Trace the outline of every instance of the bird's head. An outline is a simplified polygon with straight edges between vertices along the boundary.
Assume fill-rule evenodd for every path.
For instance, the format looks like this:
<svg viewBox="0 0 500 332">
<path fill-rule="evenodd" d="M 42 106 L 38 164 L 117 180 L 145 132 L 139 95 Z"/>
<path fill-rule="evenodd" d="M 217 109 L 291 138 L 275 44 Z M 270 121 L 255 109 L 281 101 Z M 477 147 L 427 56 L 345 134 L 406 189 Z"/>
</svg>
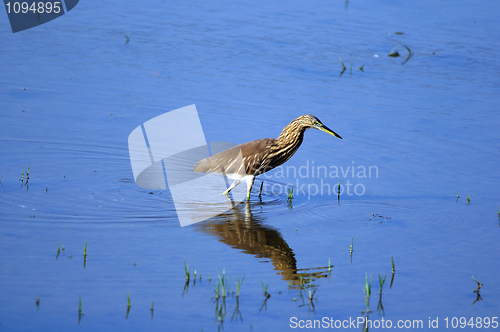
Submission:
<svg viewBox="0 0 500 332">
<path fill-rule="evenodd" d="M 343 138 L 325 125 L 316 117 L 310 114 L 307 114 L 300 117 L 299 118 L 303 126 L 307 128 L 312 128 L 320 130 L 332 135 L 338 138 L 342 139 Z"/>
</svg>

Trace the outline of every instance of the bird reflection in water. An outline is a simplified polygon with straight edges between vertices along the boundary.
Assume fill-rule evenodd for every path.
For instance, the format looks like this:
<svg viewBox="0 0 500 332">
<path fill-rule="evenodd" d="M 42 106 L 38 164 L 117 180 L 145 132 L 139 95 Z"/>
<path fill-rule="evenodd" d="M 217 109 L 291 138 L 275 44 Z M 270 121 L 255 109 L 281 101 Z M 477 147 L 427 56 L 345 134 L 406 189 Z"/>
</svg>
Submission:
<svg viewBox="0 0 500 332">
<path fill-rule="evenodd" d="M 298 289 L 309 284 L 316 279 L 329 277 L 331 266 L 298 269 L 294 252 L 283 238 L 279 231 L 264 223 L 265 219 L 262 214 L 254 214 L 251 210 L 251 204 L 248 202 L 233 205 L 233 208 L 222 214 L 196 225 L 199 231 L 213 235 L 221 242 L 225 243 L 233 248 L 238 249 L 247 254 L 252 255 L 258 258 L 268 258 L 274 266 L 274 268 L 283 279 L 289 282 L 290 287 Z M 267 203 L 258 203 L 253 206 Z"/>
</svg>

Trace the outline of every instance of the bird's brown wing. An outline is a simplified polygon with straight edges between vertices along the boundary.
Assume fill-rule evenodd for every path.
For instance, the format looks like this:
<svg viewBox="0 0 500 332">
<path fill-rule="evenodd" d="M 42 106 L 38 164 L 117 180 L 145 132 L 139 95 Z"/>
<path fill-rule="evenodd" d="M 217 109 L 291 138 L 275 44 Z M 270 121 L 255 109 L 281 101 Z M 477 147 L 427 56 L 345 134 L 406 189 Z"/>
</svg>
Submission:
<svg viewBox="0 0 500 332">
<path fill-rule="evenodd" d="M 233 173 L 243 175 L 255 175 L 263 173 L 263 169 L 267 168 L 267 157 L 277 140 L 270 138 L 265 138 L 239 145 L 226 150 L 207 158 L 200 160 L 194 167 L 194 172 L 200 172 Z"/>
</svg>

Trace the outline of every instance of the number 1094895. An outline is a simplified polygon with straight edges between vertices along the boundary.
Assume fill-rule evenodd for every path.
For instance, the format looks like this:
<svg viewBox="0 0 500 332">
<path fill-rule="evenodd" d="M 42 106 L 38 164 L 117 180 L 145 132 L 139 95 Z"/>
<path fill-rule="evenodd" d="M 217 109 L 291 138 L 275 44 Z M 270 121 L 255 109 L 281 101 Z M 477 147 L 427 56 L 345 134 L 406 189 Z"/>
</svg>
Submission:
<svg viewBox="0 0 500 332">
<path fill-rule="evenodd" d="M 45 13 L 59 13 L 61 10 L 61 2 L 58 1 L 54 2 L 32 2 L 31 5 L 27 2 L 9 2 L 5 3 L 6 9 L 8 14 L 15 13 L 15 14 L 38 13 L 40 14 Z"/>
</svg>

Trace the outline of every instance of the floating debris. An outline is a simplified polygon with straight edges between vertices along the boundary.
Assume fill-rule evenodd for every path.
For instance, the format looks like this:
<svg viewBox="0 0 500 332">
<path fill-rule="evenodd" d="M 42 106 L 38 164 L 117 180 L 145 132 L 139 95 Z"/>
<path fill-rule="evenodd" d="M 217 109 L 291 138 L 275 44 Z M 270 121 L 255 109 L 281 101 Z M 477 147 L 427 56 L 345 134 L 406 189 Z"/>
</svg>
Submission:
<svg viewBox="0 0 500 332">
<path fill-rule="evenodd" d="M 372 214 L 372 217 L 368 220 L 375 220 L 376 218 L 380 218 L 384 219 L 379 222 L 381 223 L 383 222 L 383 220 L 392 219 L 391 217 L 387 217 L 377 214 Z"/>
</svg>

